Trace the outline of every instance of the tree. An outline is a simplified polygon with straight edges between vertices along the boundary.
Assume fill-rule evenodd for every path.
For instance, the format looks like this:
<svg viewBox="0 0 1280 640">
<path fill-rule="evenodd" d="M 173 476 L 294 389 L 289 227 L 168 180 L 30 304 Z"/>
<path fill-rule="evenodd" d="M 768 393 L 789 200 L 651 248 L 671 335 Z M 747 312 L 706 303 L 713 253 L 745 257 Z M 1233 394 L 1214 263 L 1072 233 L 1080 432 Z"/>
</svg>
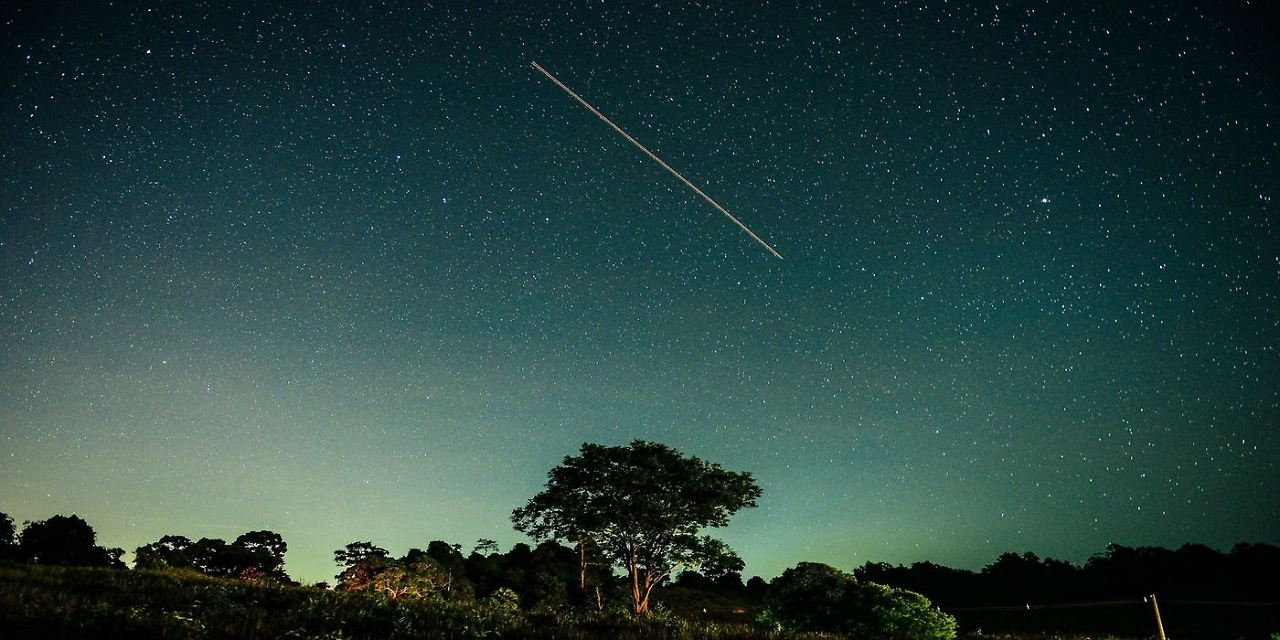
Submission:
<svg viewBox="0 0 1280 640">
<path fill-rule="evenodd" d="M 376 593 L 391 599 L 406 597 L 422 598 L 450 591 L 455 584 L 453 575 L 421 551 L 412 558 L 393 559 L 382 553 L 366 553 L 347 566 L 337 577 L 337 589 L 344 591 L 359 591 Z M 342 554 L 340 549 L 335 555 Z"/>
<path fill-rule="evenodd" d="M 461 554 L 461 545 L 438 540 L 429 541 L 426 552 L 416 549 L 412 549 L 406 554 L 404 561 L 408 564 L 413 564 L 428 558 L 434 561 L 444 570 L 454 575 L 461 575 L 464 571 L 465 558 Z"/>
<path fill-rule="evenodd" d="M 423 598 L 450 590 L 453 583 L 453 576 L 434 561 L 428 558 L 421 561 L 412 563 L 397 562 L 389 564 L 373 576 L 368 586 L 369 589 L 390 599 L 405 597 Z"/>
<path fill-rule="evenodd" d="M 184 536 L 176 535 L 166 535 L 156 542 L 138 547 L 135 551 L 135 568 L 142 569 L 187 568 L 195 568 L 195 564 L 192 554 L 192 547 L 196 544 Z"/>
<path fill-rule="evenodd" d="M 91 526 L 84 520 L 75 515 L 69 516 L 56 515 L 46 520 L 26 523 L 19 537 L 18 552 L 21 557 L 34 564 L 57 565 L 124 567 L 119 558 L 124 554 L 122 549 L 106 549 L 96 544 L 96 534 Z"/>
<path fill-rule="evenodd" d="M 207 575 L 246 580 L 264 580 L 276 582 L 292 582 L 283 568 L 284 556 L 287 546 L 282 537 L 274 532 L 264 530 L 245 533 L 230 544 L 221 539 L 202 538 L 186 549 L 186 553 L 190 558 L 193 566 Z"/>
<path fill-rule="evenodd" d="M 9 546 L 15 544 L 15 539 L 16 531 L 13 518 L 6 514 L 0 511 L 0 546 Z"/>
<path fill-rule="evenodd" d="M 749 472 L 731 472 L 695 457 L 687 457 L 662 444 L 636 440 L 624 448 L 584 443 L 578 456 L 569 456 L 549 472 L 546 487 L 511 515 L 516 529 L 536 539 L 559 539 L 578 546 L 584 588 L 588 548 L 595 547 L 609 561 L 625 569 L 629 580 L 633 612 L 648 612 L 651 592 L 679 567 L 740 566 L 740 562 L 724 543 L 699 534 L 705 528 L 726 526 L 730 517 L 741 509 L 755 506 L 761 491 Z"/>
<path fill-rule="evenodd" d="M 388 551 L 369 542 L 357 542 L 350 543 L 342 549 L 334 550 L 334 560 L 340 566 L 344 567 L 344 570 L 371 559 L 384 559 L 389 557 Z M 341 580 L 341 573 L 336 577 Z"/>
<path fill-rule="evenodd" d="M 479 538 L 471 553 L 474 554 L 486 556 L 497 552 L 499 548 L 497 543 L 495 540 L 484 538 Z"/>
<path fill-rule="evenodd" d="M 206 575 L 229 578 L 237 577 L 237 566 L 225 540 L 214 538 L 201 538 L 190 546 L 187 551 L 195 568 Z"/>
<path fill-rule="evenodd" d="M 280 534 L 267 530 L 246 532 L 240 536 L 233 542 L 232 546 L 242 550 L 247 557 L 247 566 L 242 566 L 241 577 L 252 577 L 277 581 L 288 582 L 289 578 L 283 568 L 287 545 Z"/>
<path fill-rule="evenodd" d="M 396 561 L 385 556 L 375 555 L 369 555 L 349 565 L 336 576 L 336 589 L 346 591 L 360 591 L 370 589 L 375 578 L 384 571 L 397 565 Z"/>
<path fill-rule="evenodd" d="M 15 539 L 16 533 L 15 525 L 13 519 L 7 514 L 0 512 L 0 562 L 16 559 L 17 553 L 17 547 Z"/>
<path fill-rule="evenodd" d="M 914 592 L 856 579 L 853 575 L 821 563 L 804 562 L 788 569 L 771 584 L 766 597 L 765 618 L 790 631 L 813 632 L 833 632 L 857 637 L 878 638 L 889 640 L 953 640 L 956 635 L 956 622 L 954 618 L 934 608 L 926 597 Z"/>
</svg>

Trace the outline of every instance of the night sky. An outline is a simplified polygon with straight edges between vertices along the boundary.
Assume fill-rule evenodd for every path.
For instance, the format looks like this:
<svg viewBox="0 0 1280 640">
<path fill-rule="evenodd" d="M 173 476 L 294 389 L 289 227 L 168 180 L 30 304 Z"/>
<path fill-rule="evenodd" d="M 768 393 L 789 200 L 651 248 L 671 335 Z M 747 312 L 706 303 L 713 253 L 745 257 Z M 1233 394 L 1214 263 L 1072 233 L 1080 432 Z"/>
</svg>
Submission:
<svg viewBox="0 0 1280 640">
<path fill-rule="evenodd" d="M 329 3 L 89 2 L 5 4 L 0 44 L 0 509 L 21 522 L 77 512 L 98 530 L 100 544 L 131 549 L 169 534 L 228 538 L 267 527 L 288 541 L 287 571 L 306 582 L 333 577 L 332 550 L 365 539 L 401 553 L 434 540 L 519 542 L 508 515 L 541 487 L 548 470 L 585 441 L 616 445 L 647 438 L 757 476 L 765 496 L 719 533 L 765 578 L 803 559 L 840 565 L 927 560 L 974 569 L 1013 549 L 1079 562 L 1108 545 L 1280 543 L 1280 122 L 1280 29 L 1267 2 L 782 3 L 710 2 Z M 529 66 L 535 59 L 708 193 L 786 256 L 780 261 Z"/>
</svg>

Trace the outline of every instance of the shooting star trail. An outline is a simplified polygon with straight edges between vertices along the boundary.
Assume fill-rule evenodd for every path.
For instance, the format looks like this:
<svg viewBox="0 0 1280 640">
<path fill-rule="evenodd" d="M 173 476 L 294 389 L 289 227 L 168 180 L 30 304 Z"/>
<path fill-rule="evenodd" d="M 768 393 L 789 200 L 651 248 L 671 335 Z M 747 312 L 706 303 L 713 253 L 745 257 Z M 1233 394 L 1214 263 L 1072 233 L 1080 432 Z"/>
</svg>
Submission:
<svg viewBox="0 0 1280 640">
<path fill-rule="evenodd" d="M 782 260 L 783 256 L 726 209 L 668 164 L 657 156 L 552 74 L 536 62 L 532 60 L 531 65 L 584 107 L 620 134 L 628 141 L 647 155 L 727 217 L 776 258 Z"/>
</svg>

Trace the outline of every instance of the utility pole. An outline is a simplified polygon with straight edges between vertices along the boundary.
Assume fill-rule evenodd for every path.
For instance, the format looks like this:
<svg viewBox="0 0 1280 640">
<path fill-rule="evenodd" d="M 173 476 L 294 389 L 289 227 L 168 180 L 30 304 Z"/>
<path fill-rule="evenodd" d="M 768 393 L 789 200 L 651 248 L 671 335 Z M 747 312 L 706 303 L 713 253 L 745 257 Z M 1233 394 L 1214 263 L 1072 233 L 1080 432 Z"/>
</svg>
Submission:
<svg viewBox="0 0 1280 640">
<path fill-rule="evenodd" d="M 1153 606 L 1153 609 L 1157 625 L 1157 628 L 1160 640 L 1167 640 L 1164 629 L 1155 593 L 1148 596 Z"/>
</svg>

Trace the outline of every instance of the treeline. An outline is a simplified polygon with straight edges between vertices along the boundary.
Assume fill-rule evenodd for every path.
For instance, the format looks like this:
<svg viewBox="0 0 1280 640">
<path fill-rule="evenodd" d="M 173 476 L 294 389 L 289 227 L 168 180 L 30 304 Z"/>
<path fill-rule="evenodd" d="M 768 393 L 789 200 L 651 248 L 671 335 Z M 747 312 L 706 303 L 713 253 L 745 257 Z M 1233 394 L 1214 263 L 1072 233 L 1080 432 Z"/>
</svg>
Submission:
<svg viewBox="0 0 1280 640">
<path fill-rule="evenodd" d="M 1216 600 L 1280 600 L 1280 547 L 1258 543 L 1240 543 L 1225 553 L 1201 544 L 1187 543 L 1175 550 L 1158 547 L 1129 547 L 1113 544 L 1080 565 L 1065 561 L 1042 557 L 1030 552 L 1001 554 L 994 562 L 978 571 L 951 568 L 929 562 L 918 562 L 907 566 L 868 562 L 853 572 L 861 580 L 883 583 L 921 593 L 944 609 L 985 605 L 1020 605 L 1136 598 L 1155 593 L 1162 598 L 1208 598 Z"/>
<path fill-rule="evenodd" d="M 596 609 L 625 601 L 624 584 L 608 567 L 593 560 L 584 568 L 579 550 L 548 540 L 535 546 L 519 542 L 503 553 L 493 540 L 480 539 L 468 552 L 460 545 L 437 540 L 397 557 L 371 542 L 354 542 L 334 551 L 336 578 L 313 585 L 319 588 L 372 593 L 390 598 L 434 596 L 463 601 L 495 596 L 516 601 L 525 610 L 545 610 L 581 606 Z M 133 569 L 188 571 L 213 577 L 298 586 L 284 568 L 287 544 L 280 534 L 267 530 L 246 532 L 230 542 L 216 538 L 191 539 L 181 535 L 167 535 L 154 542 L 135 548 Z M 56 515 L 46 520 L 29 522 L 18 532 L 11 517 L 0 512 L 0 562 L 54 566 L 76 566 L 126 569 L 123 549 L 99 546 L 92 526 L 77 515 Z M 736 599 L 759 601 L 767 584 L 757 576 L 746 585 L 737 571 L 708 577 L 696 572 L 684 572 L 675 583 L 682 587 L 733 595 Z"/>
<path fill-rule="evenodd" d="M 877 621 L 866 633 L 879 634 L 896 624 L 908 638 L 954 638 L 956 622 L 932 607 L 956 614 L 963 628 L 1043 633 L 1143 629 L 1149 615 L 1140 604 L 1125 610 L 1053 609 L 1053 603 L 1088 603 L 1112 599 L 1139 601 L 1144 594 L 1157 593 L 1164 599 L 1267 601 L 1280 600 L 1280 548 L 1266 544 L 1239 544 L 1224 553 L 1196 543 L 1175 549 L 1113 545 L 1079 565 L 1030 553 L 1005 553 L 977 572 L 925 562 L 903 566 L 869 562 L 847 574 L 821 564 L 801 563 L 768 583 L 758 576 L 745 581 L 738 571 L 703 572 L 687 570 L 654 594 L 663 610 L 686 618 L 764 628 L 836 631 L 858 637 L 869 612 L 848 615 L 868 600 L 883 604 L 864 608 L 871 612 L 895 611 L 896 621 Z M 437 539 L 397 557 L 371 541 L 356 541 L 334 551 L 335 579 L 309 586 L 343 594 L 411 607 L 432 602 L 464 612 L 522 612 L 519 624 L 559 624 L 572 612 L 629 616 L 628 581 L 609 565 L 555 541 L 516 544 L 504 552 L 491 540 L 481 539 L 469 549 Z M 297 586 L 284 569 L 285 540 L 273 531 L 250 531 L 231 541 L 170 535 L 135 549 L 132 574 L 209 576 L 249 585 Z M 0 560 L 12 564 L 107 567 L 125 571 L 121 550 L 99 547 L 92 526 L 75 515 L 28 523 L 17 533 L 11 519 L 0 513 Z M 1210 620 L 1207 630 L 1237 623 L 1243 636 L 1266 626 L 1275 609 L 1185 612 L 1172 614 L 1174 629 L 1188 630 L 1189 617 Z M 1033 607 L 1017 615 L 997 610 L 1009 605 Z M 1037 614 L 1034 605 L 1049 605 L 1049 610 Z M 814 607 L 824 597 L 832 606 Z"/>
<path fill-rule="evenodd" d="M 978 571 L 959 569 L 925 561 L 903 566 L 870 561 L 852 571 L 856 579 L 918 592 L 943 608 L 1037 604 L 1135 598 L 1156 592 L 1165 598 L 1210 598 L 1220 600 L 1280 600 L 1280 547 L 1263 543 L 1239 543 L 1226 553 L 1201 544 L 1187 543 L 1176 549 L 1111 545 L 1081 564 L 1025 553 L 1006 552 Z M 355 591 L 367 590 L 391 597 L 437 595 L 460 599 L 485 598 L 504 590 L 526 609 L 584 606 L 601 609 L 607 602 L 625 600 L 624 585 L 607 564 L 591 561 L 584 564 L 580 550 L 549 540 L 535 546 L 519 542 L 503 553 L 493 540 L 480 539 L 466 552 L 462 545 L 436 540 L 397 557 L 372 542 L 357 541 L 334 551 L 336 577 L 313 586 Z M 214 538 L 191 539 L 172 534 L 134 550 L 134 568 L 188 570 L 215 577 L 295 585 L 283 566 L 287 544 L 277 532 L 250 531 L 229 542 Z M 43 565 L 125 567 L 122 549 L 98 546 L 93 528 L 80 517 L 57 515 L 45 520 L 26 523 L 19 533 L 10 517 L 0 512 L 0 561 Z M 758 605 L 764 601 L 770 584 L 757 575 L 745 581 L 739 571 L 727 570 L 708 574 L 684 570 L 667 588 L 721 595 L 734 602 Z"/>
<path fill-rule="evenodd" d="M 513 527 L 536 542 L 536 547 L 521 543 L 502 553 L 493 540 L 480 540 L 466 553 L 461 545 L 436 540 L 397 557 L 371 541 L 354 541 L 334 551 L 335 578 L 321 590 L 297 588 L 285 569 L 286 542 L 276 531 L 249 531 L 231 541 L 170 535 L 136 549 L 132 578 L 159 577 L 224 581 L 228 584 L 353 599 L 370 598 L 390 605 L 425 606 L 536 627 L 538 619 L 646 617 L 657 607 L 693 618 L 729 612 L 731 623 L 793 633 L 828 633 L 888 640 L 954 640 L 959 621 L 974 628 L 1000 628 L 1055 632 L 1066 629 L 1107 631 L 1132 623 L 1122 616 L 1011 617 L 1007 611 L 976 612 L 1032 603 L 1073 603 L 1116 598 L 1131 603 L 1145 595 L 1264 600 L 1277 598 L 1280 549 L 1264 544 L 1242 544 L 1225 553 L 1191 543 L 1176 550 L 1112 545 L 1080 566 L 1027 553 L 1005 553 L 980 571 L 958 570 L 923 561 L 906 567 L 870 562 L 851 573 L 821 563 L 801 562 L 768 583 L 759 577 L 743 582 L 741 557 L 706 531 L 726 526 L 735 512 L 754 507 L 762 491 L 749 472 L 730 470 L 658 443 L 637 440 L 623 447 L 585 443 L 548 472 L 546 487 L 510 513 Z M 8 516 L 0 515 L 0 559 L 34 565 L 122 567 L 123 550 L 98 546 L 93 528 L 74 515 L 27 523 L 19 534 Z M 1088 630 L 1076 623 L 1087 617 L 1099 622 Z"/>
<path fill-rule="evenodd" d="M 13 519 L 5 513 L 0 513 L 0 562 L 11 562 L 60 566 L 96 566 L 118 568 L 126 568 L 121 559 L 125 551 L 120 548 L 105 548 L 96 544 L 96 533 L 86 521 L 75 515 L 68 516 L 56 515 L 46 520 L 26 523 L 20 533 L 16 529 Z"/>
</svg>

